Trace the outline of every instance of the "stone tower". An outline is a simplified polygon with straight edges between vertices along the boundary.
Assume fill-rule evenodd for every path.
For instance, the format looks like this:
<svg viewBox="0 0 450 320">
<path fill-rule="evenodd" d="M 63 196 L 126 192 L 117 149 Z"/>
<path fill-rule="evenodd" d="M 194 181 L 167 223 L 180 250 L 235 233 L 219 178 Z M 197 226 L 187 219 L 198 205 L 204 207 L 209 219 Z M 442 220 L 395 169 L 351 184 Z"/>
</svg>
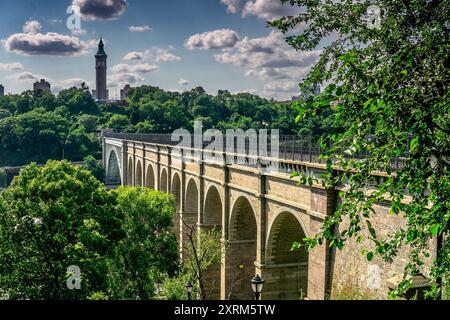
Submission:
<svg viewBox="0 0 450 320">
<path fill-rule="evenodd" d="M 96 89 L 93 94 L 97 101 L 104 102 L 108 101 L 107 78 L 107 55 L 104 50 L 104 44 L 101 37 L 98 46 L 98 51 L 95 56 L 96 64 Z"/>
</svg>

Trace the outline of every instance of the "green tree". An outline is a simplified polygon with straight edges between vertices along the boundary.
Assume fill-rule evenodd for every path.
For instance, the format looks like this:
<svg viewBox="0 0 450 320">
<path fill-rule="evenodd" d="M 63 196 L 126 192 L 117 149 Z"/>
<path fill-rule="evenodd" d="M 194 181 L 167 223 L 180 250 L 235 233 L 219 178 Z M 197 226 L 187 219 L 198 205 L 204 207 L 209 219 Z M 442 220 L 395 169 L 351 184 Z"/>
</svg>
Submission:
<svg viewBox="0 0 450 320">
<path fill-rule="evenodd" d="M 108 254 L 115 242 L 122 238 L 120 222 L 120 212 L 115 209 L 115 197 L 107 191 L 103 185 L 86 170 L 80 167 L 75 167 L 66 162 L 49 161 L 46 166 L 39 167 L 35 164 L 30 165 L 22 170 L 9 189 L 0 194 L 0 287 L 8 299 L 86 299 L 95 293 L 107 291 L 107 262 Z M 67 268 L 74 265 L 81 269 L 81 290 L 69 290 L 66 283 L 68 278 Z"/>
<path fill-rule="evenodd" d="M 114 129 L 120 132 L 122 132 L 126 131 L 131 124 L 130 120 L 129 120 L 128 116 L 116 114 L 111 116 L 111 117 L 106 125 L 107 128 Z"/>
<path fill-rule="evenodd" d="M 150 299 L 154 294 L 154 282 L 162 274 L 173 276 L 178 269 L 178 250 L 176 237 L 172 230 L 172 220 L 175 213 L 174 200 L 172 196 L 156 191 L 141 187 L 132 188 L 128 187 L 122 187 L 114 191 L 117 196 L 117 209 L 123 216 L 122 228 L 126 236 L 115 245 L 113 258 L 110 264 L 111 271 L 110 284 L 111 295 L 117 299 Z"/>
<path fill-rule="evenodd" d="M 431 293 L 435 297 L 440 296 L 443 280 L 448 287 L 450 279 L 450 243 L 448 235 L 450 215 L 449 134 L 449 93 L 448 88 L 449 26 L 448 22 L 449 2 L 436 0 L 398 1 L 331 1 L 281 0 L 303 8 L 298 16 L 282 18 L 269 24 L 288 34 L 287 41 L 297 50 L 313 50 L 334 34 L 334 38 L 324 49 L 320 59 L 302 84 L 303 88 L 316 84 L 332 83 L 318 96 L 313 96 L 305 103 L 299 102 L 300 114 L 298 118 L 317 117 L 333 103 L 336 107 L 335 127 L 345 128 L 345 132 L 332 130 L 327 134 L 332 138 L 333 146 L 327 155 L 329 172 L 326 183 L 333 185 L 340 184 L 348 178 L 348 190 L 341 195 L 342 203 L 332 217 L 327 220 L 321 233 L 313 239 L 308 239 L 308 245 L 313 246 L 327 239 L 332 246 L 342 248 L 348 239 L 367 237 L 373 241 L 373 249 L 366 254 L 369 261 L 377 254 L 390 263 L 400 250 L 410 249 L 410 258 L 404 274 L 415 275 L 422 271 L 425 259 L 431 255 L 430 240 L 437 240 L 437 255 L 434 259 L 431 274 L 434 285 Z M 372 227 L 374 205 L 382 203 L 388 195 L 392 213 L 404 217 L 407 226 L 386 237 Z M 374 171 L 388 172 L 387 178 L 371 193 L 366 192 L 375 182 Z M 375 17 L 368 14 L 369 5 L 377 5 L 381 14 L 379 27 L 372 28 Z M 404 165 L 394 171 L 392 167 L 393 160 L 404 155 Z M 332 162 L 346 169 L 353 169 L 352 173 L 340 173 L 332 170 Z M 405 278 L 394 295 L 402 292 L 412 283 Z M 352 156 L 361 152 L 368 154 L 365 160 L 358 160 Z M 306 26 L 300 34 L 292 32 L 299 25 Z M 342 222 L 347 217 L 350 221 L 349 225 L 343 226 Z M 341 225 L 339 235 L 332 231 Z"/>
<path fill-rule="evenodd" d="M 105 171 L 101 163 L 92 156 L 90 155 L 83 159 L 83 167 L 91 172 L 96 179 L 103 183 L 105 178 Z"/>
</svg>

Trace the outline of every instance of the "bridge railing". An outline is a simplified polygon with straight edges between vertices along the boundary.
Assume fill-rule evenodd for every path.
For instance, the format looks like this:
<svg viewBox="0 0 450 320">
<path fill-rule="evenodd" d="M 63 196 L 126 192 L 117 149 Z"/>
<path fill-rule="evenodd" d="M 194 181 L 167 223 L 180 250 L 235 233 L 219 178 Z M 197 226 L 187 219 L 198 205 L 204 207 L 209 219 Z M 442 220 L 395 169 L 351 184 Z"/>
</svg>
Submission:
<svg viewBox="0 0 450 320">
<path fill-rule="evenodd" d="M 243 145 L 235 136 L 233 141 L 228 140 L 226 136 L 222 136 L 221 145 L 229 163 L 235 163 L 235 158 L 243 158 L 242 162 L 249 166 L 257 166 L 259 159 L 275 159 L 279 164 L 281 171 L 286 172 L 298 171 L 300 163 L 306 163 L 325 164 L 327 161 L 320 156 L 332 145 L 326 142 L 325 147 L 321 144 L 320 137 L 308 136 L 280 135 L 277 140 L 277 145 L 272 151 L 272 142 L 270 136 L 263 139 L 257 136 L 253 143 L 247 136 Z M 190 141 L 183 141 L 183 146 L 179 146 L 182 138 L 174 141 L 172 134 L 147 134 L 125 133 L 103 132 L 102 135 L 106 138 L 111 138 L 136 142 L 170 146 L 174 147 L 178 146 L 182 149 L 202 150 L 208 152 L 207 147 L 218 137 L 213 137 L 208 141 L 195 141 L 194 137 L 190 137 Z M 392 159 L 391 166 L 394 171 L 403 168 L 407 154 L 403 153 L 399 157 Z M 351 155 L 352 159 L 363 159 L 370 155 L 366 152 Z"/>
</svg>

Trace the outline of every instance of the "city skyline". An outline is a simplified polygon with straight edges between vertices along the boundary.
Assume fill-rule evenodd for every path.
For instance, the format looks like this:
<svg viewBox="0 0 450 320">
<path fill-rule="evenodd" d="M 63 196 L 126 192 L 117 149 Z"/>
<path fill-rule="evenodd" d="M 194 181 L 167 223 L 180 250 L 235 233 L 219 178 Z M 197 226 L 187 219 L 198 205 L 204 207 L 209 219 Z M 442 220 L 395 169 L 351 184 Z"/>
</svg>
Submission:
<svg viewBox="0 0 450 320">
<path fill-rule="evenodd" d="M 297 85 L 318 57 L 320 51 L 306 52 L 297 52 L 284 42 L 283 35 L 266 26 L 266 21 L 294 12 L 290 6 L 282 6 L 280 0 L 203 0 L 192 2 L 175 0 L 159 3 L 137 0 L 128 1 L 122 0 L 107 1 L 101 0 L 71 0 L 57 2 L 27 0 L 19 4 L 5 3 L 0 18 L 0 82 L 5 88 L 5 93 L 18 93 L 30 89 L 33 83 L 43 78 L 50 82 L 54 93 L 74 85 L 78 86 L 84 81 L 91 89 L 95 89 L 94 57 L 99 39 L 103 35 L 108 52 L 108 87 L 111 99 L 120 97 L 120 90 L 127 84 L 134 86 L 143 84 L 157 86 L 165 90 L 182 91 L 201 85 L 208 92 L 214 94 L 221 88 L 234 92 L 251 92 L 268 98 L 287 99 L 298 94 Z M 80 8 L 81 28 L 69 30 L 66 20 L 72 15 L 66 10 L 71 4 Z"/>
</svg>

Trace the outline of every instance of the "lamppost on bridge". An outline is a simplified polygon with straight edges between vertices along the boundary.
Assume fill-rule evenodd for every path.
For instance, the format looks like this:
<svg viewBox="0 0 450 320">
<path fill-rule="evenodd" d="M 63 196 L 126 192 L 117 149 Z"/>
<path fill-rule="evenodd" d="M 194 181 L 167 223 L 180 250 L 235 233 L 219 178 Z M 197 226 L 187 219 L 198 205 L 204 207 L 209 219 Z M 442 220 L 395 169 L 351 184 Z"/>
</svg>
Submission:
<svg viewBox="0 0 450 320">
<path fill-rule="evenodd" d="M 261 292 L 262 292 L 265 280 L 258 275 L 256 275 L 253 279 L 252 277 L 251 283 L 252 289 L 255 295 L 255 300 L 260 300 Z"/>
<path fill-rule="evenodd" d="M 192 290 L 193 290 L 193 286 L 190 280 L 185 284 L 186 291 L 188 296 L 188 300 L 191 300 Z"/>
</svg>

